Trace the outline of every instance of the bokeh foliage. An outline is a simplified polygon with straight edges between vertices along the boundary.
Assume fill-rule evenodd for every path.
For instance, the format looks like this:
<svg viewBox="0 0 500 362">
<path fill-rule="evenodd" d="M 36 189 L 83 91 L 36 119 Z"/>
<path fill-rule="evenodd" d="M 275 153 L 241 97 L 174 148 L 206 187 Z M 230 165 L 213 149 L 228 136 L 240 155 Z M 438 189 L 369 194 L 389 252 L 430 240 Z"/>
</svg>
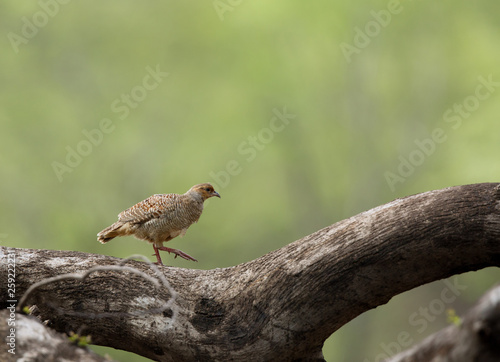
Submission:
<svg viewBox="0 0 500 362">
<path fill-rule="evenodd" d="M 135 253 L 150 254 L 153 248 L 132 238 L 118 239 L 104 246 L 97 243 L 95 233 L 115 221 L 117 213 L 154 193 L 183 192 L 196 183 L 209 181 L 217 184 L 222 199 L 210 200 L 199 223 L 191 228 L 184 239 L 175 239 L 171 244 L 198 258 L 198 265 L 165 257 L 174 266 L 204 269 L 231 266 L 255 258 L 335 222 L 398 197 L 459 184 L 498 181 L 500 89 L 496 86 L 487 99 L 468 105 L 474 109 L 454 129 L 444 113 L 474 96 L 480 77 L 500 82 L 498 63 L 500 55 L 499 3 L 495 1 L 368 1 L 361 4 L 344 1 L 288 2 L 249 1 L 179 2 L 92 1 L 59 3 L 54 0 L 23 2 L 8 0 L 0 4 L 1 55 L 0 60 L 0 196 L 0 232 L 2 245 L 27 248 L 66 249 L 124 257 Z M 362 315 L 331 337 L 324 347 L 325 358 L 330 361 L 372 361 L 385 350 L 380 345 L 395 340 L 399 332 L 407 330 L 415 342 L 446 325 L 446 313 L 440 313 L 421 334 L 408 320 L 409 316 L 438 298 L 444 287 L 440 281 L 395 297 L 388 305 Z M 500 276 L 496 268 L 457 277 L 467 288 L 451 306 L 460 314 Z M 53 162 L 65 164 L 69 148 L 76 151 L 88 132 L 98 128 L 102 119 L 110 119 L 113 128 L 69 171 L 57 177 Z M 437 127 L 447 136 L 391 190 L 385 172 L 397 173 L 400 166 Z M 148 67 L 169 73 L 154 89 L 139 93 Z M 274 111 L 285 109 L 295 116 L 283 130 L 269 133 Z M 132 92 L 144 98 L 125 112 L 116 112 L 117 103 Z M 356 40 L 364 44 L 347 58 L 341 44 L 355 46 Z M 238 166 L 225 181 L 220 175 L 236 162 Z M 113 357 L 131 361 L 136 357 L 108 351 Z"/>
</svg>

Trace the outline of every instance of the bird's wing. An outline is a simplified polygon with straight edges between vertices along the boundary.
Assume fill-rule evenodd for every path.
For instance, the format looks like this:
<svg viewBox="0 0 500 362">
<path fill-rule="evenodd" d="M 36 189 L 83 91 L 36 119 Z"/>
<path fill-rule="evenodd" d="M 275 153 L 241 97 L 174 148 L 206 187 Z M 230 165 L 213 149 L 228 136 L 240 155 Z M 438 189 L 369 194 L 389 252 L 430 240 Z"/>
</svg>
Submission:
<svg viewBox="0 0 500 362">
<path fill-rule="evenodd" d="M 118 216 L 118 220 L 122 222 L 143 223 L 155 218 L 159 218 L 169 214 L 175 213 L 175 211 L 178 206 L 178 199 L 179 195 L 175 194 L 155 194 L 122 212 Z"/>
</svg>

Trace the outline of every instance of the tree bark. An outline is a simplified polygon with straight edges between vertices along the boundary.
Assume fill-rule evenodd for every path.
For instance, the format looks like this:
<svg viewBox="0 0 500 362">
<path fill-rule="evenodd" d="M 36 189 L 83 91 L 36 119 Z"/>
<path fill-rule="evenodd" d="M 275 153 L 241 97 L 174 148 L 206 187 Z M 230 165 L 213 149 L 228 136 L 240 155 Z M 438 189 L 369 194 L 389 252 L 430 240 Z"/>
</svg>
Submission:
<svg viewBox="0 0 500 362">
<path fill-rule="evenodd" d="M 116 258 L 79 252 L 1 248 L 2 268 L 1 279 L 5 278 L 7 254 L 14 252 L 16 256 L 16 298 L 20 299 L 32 284 L 46 280 L 44 284 L 33 287 L 23 301 L 24 305 L 36 305 L 37 315 L 55 329 L 62 332 L 78 331 L 79 335 L 91 335 L 93 343 L 130 351 L 158 361 L 218 361 L 323 360 L 321 349 L 324 342 L 332 333 L 361 313 L 387 302 L 395 295 L 423 284 L 457 274 L 500 264 L 500 184 L 489 183 L 452 187 L 398 199 L 327 227 L 252 261 L 228 268 L 208 270 L 199 270 L 157 266 L 134 260 L 125 261 Z M 0 295 L 7 295 L 7 281 L 0 280 Z M 69 273 L 74 275 L 54 278 Z"/>
<path fill-rule="evenodd" d="M 428 337 L 420 343 L 405 351 L 387 360 L 387 362 L 468 362 L 472 361 L 479 362 L 500 362 L 500 284 L 483 296 L 475 306 L 468 312 L 459 325 L 452 325 Z"/>
<path fill-rule="evenodd" d="M 71 342 L 68 336 L 56 332 L 40 323 L 36 318 L 24 315 L 10 310 L 5 309 L 0 311 L 0 336 L 4 337 L 0 346 L 0 360 L 5 362 L 24 361 L 51 361 L 94 362 L 110 362 L 110 360 L 104 358 L 84 347 L 78 347 L 76 343 Z"/>
</svg>

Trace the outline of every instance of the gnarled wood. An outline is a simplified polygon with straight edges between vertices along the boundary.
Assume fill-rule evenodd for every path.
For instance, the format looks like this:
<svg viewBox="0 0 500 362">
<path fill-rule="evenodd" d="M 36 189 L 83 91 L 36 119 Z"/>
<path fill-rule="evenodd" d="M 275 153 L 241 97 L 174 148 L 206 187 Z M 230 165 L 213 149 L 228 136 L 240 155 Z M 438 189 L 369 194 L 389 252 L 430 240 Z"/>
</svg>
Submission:
<svg viewBox="0 0 500 362">
<path fill-rule="evenodd" d="M 90 334 L 94 343 L 131 351 L 158 361 L 222 360 L 226 361 L 259 360 L 322 360 L 321 348 L 326 338 L 343 325 L 365 311 L 387 302 L 395 295 L 423 284 L 463 272 L 500 265 L 500 185 L 495 183 L 453 187 L 402 198 L 334 224 L 252 261 L 229 268 L 204 270 L 158 267 L 139 261 L 127 261 L 126 266 L 134 268 L 139 272 L 94 269 L 83 279 L 62 279 L 37 287 L 27 299 L 27 304 L 37 306 L 41 318 L 58 331 L 78 331 L 82 334 Z M 1 248 L 0 255 L 16 252 L 17 290 L 18 299 L 33 283 L 66 273 L 84 273 L 97 266 L 119 265 L 122 260 L 116 258 L 70 251 L 28 250 Z M 6 295 L 6 283 L 1 280 L 0 293 Z"/>
</svg>

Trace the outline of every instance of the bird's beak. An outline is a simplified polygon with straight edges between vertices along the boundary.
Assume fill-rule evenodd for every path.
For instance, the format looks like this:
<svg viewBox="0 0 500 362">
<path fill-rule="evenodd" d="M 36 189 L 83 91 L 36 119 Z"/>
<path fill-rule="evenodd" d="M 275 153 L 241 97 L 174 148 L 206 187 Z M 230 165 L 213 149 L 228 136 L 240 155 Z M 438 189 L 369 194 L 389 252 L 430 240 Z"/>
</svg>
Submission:
<svg viewBox="0 0 500 362">
<path fill-rule="evenodd" d="M 222 197 L 219 195 L 220 194 L 215 191 L 213 191 L 212 196 L 214 196 L 220 198 Z"/>
</svg>

